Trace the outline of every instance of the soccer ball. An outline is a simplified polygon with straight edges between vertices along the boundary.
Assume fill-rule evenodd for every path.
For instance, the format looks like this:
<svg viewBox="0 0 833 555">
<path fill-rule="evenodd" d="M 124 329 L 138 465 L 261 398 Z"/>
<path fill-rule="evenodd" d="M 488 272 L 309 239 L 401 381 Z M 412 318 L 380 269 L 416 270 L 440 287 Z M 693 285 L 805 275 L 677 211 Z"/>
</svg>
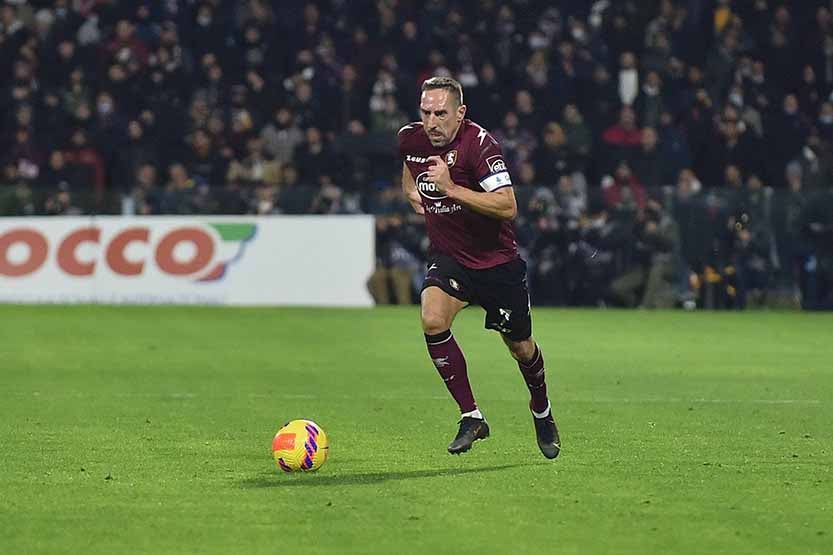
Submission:
<svg viewBox="0 0 833 555">
<path fill-rule="evenodd" d="M 284 425 L 277 433 L 274 438 L 272 444 L 273 455 L 278 466 L 285 472 L 304 471 L 315 471 L 323 465 L 327 458 L 329 446 L 327 436 L 319 426 L 310 420 L 293 420 Z"/>
</svg>

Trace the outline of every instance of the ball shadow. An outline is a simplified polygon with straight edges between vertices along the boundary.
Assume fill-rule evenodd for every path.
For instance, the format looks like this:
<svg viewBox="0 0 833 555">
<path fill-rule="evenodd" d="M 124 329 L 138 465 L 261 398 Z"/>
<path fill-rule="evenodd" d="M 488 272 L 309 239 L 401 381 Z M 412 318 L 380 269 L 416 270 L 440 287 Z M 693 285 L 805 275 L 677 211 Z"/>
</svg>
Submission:
<svg viewBox="0 0 833 555">
<path fill-rule="evenodd" d="M 517 463 L 480 467 L 432 469 L 348 474 L 307 473 L 287 474 L 276 472 L 244 479 L 240 482 L 240 486 L 245 489 L 254 488 L 297 487 L 348 486 L 376 484 L 389 481 L 399 481 L 444 476 L 454 476 L 477 473 L 497 472 L 524 466 L 539 465 L 543 463 Z"/>
</svg>

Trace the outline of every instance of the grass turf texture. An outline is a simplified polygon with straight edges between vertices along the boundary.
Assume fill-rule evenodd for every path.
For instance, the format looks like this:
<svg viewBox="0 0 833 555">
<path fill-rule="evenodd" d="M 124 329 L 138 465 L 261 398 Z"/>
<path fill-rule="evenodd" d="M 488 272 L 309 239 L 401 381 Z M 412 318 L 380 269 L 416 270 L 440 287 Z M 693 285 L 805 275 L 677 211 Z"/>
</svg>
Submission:
<svg viewBox="0 0 833 555">
<path fill-rule="evenodd" d="M 456 410 L 425 353 L 416 308 L 359 310 L 68 307 L 0 307 L 0 552 L 128 552 L 481 553 L 830 553 L 833 548 L 833 317 L 824 314 L 534 311 L 536 335 L 544 349 L 564 450 L 557 461 L 545 461 L 536 448 L 523 381 L 496 334 L 482 330 L 482 311 L 472 308 L 461 313 L 454 332 L 467 355 L 473 387 L 492 427 L 492 437 L 458 458 L 444 452 L 456 429 Z M 292 418 L 314 418 L 330 435 L 331 458 L 316 474 L 283 475 L 272 460 L 269 443 L 280 424 Z"/>
</svg>

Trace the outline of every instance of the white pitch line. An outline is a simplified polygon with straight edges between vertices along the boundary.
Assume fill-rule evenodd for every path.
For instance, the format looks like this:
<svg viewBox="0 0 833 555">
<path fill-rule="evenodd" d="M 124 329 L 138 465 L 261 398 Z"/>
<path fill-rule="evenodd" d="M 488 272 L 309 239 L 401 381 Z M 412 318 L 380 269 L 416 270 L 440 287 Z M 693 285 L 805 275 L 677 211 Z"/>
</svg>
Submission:
<svg viewBox="0 0 833 555">
<path fill-rule="evenodd" d="M 632 404 L 649 403 L 681 403 L 694 404 L 698 403 L 721 404 L 822 404 L 823 401 L 815 399 L 716 399 L 698 398 L 694 399 L 672 398 L 574 398 L 563 400 L 563 402 L 596 403 L 609 403 L 613 404 L 620 403 Z"/>
</svg>

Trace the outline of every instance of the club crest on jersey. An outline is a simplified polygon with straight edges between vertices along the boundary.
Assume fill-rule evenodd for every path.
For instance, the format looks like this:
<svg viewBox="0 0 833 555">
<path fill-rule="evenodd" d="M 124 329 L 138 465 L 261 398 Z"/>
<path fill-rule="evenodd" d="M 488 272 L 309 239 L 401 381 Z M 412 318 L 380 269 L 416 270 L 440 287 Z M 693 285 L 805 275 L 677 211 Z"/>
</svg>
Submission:
<svg viewBox="0 0 833 555">
<path fill-rule="evenodd" d="M 456 162 L 458 153 L 457 150 L 452 150 L 447 153 L 446 153 L 445 157 L 446 163 L 449 168 L 453 166 Z"/>
<path fill-rule="evenodd" d="M 429 181 L 428 173 L 427 171 L 418 175 L 416 179 L 416 185 L 420 195 L 429 200 L 441 200 L 448 197 L 438 189 L 435 183 Z"/>
</svg>

